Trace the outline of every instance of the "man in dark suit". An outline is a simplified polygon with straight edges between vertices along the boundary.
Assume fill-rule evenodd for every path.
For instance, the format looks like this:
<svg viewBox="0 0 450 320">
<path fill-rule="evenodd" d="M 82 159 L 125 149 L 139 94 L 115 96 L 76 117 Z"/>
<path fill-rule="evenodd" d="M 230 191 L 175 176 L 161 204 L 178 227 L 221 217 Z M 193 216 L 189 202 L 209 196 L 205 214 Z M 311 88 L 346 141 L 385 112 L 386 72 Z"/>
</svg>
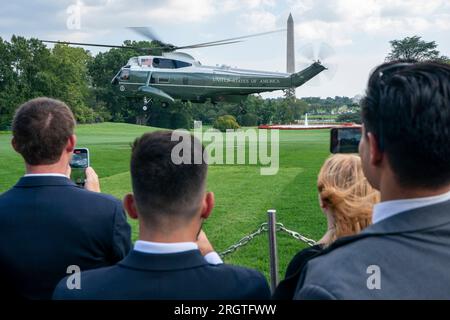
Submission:
<svg viewBox="0 0 450 320">
<path fill-rule="evenodd" d="M 115 266 L 88 271 L 81 273 L 81 290 L 69 290 L 62 279 L 54 293 L 54 299 L 266 299 L 271 296 L 266 279 L 257 271 L 245 268 L 223 264 L 215 253 L 201 230 L 203 221 L 209 217 L 214 205 L 214 194 L 206 191 L 207 165 L 204 158 L 204 149 L 199 140 L 187 133 L 161 131 L 145 134 L 134 142 L 131 161 L 131 170 L 133 194 L 128 194 L 124 200 L 125 207 L 130 217 L 139 220 L 139 238 L 130 254 Z"/>
<path fill-rule="evenodd" d="M 74 131 L 75 121 L 71 110 L 61 101 L 45 98 L 39 98 L 28 101 L 18 109 L 13 120 L 13 147 L 25 160 L 26 173 L 15 186 L 0 196 L 0 277 L 3 284 L 2 295 L 14 294 L 29 299 L 50 299 L 57 283 L 64 277 L 76 270 L 84 270 L 112 265 L 121 260 L 129 251 L 131 245 L 130 230 L 121 202 L 111 196 L 99 193 L 99 184 L 97 176 L 91 167 L 86 170 L 87 177 L 85 189 L 78 186 L 65 176 L 70 172 L 69 164 L 76 142 Z"/>
<path fill-rule="evenodd" d="M 405 63 L 395 62 L 381 65 L 371 75 L 365 97 L 362 102 L 363 132 L 359 150 L 367 180 L 381 192 L 381 202 L 374 207 L 373 224 L 358 235 L 340 239 L 319 255 L 307 263 L 299 281 L 295 298 L 300 299 L 450 299 L 450 193 L 450 66 L 436 63 Z"/>
</svg>

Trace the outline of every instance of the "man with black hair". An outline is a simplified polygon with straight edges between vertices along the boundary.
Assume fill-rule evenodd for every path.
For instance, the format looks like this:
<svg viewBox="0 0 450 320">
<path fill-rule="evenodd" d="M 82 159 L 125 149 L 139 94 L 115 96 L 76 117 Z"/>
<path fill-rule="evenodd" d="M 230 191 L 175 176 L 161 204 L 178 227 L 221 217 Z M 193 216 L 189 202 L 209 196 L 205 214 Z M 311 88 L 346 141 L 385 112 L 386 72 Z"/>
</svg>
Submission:
<svg viewBox="0 0 450 320">
<path fill-rule="evenodd" d="M 201 229 L 203 223 L 210 215 L 214 205 L 214 194 L 206 191 L 207 164 L 203 156 L 205 149 L 197 139 L 187 133 L 162 131 L 145 134 L 134 141 L 130 167 L 131 171 L 133 194 L 126 195 L 124 201 L 125 207 L 130 217 L 139 221 L 139 238 L 129 255 L 115 266 L 80 273 L 82 281 L 80 290 L 70 290 L 65 286 L 66 280 L 62 280 L 54 292 L 54 299 L 165 299 L 269 299 L 270 293 L 267 282 L 262 274 L 254 270 L 223 264 L 219 257 L 215 252 Z M 179 151 L 180 143 L 185 146 Z M 181 162 L 179 156 L 183 158 Z"/>
<path fill-rule="evenodd" d="M 373 224 L 358 235 L 340 239 L 323 252 L 320 256 L 307 263 L 297 286 L 296 299 L 450 299 L 450 274 L 448 270 L 450 263 L 450 65 L 429 62 L 423 63 L 393 62 L 378 66 L 370 76 L 366 95 L 362 102 L 363 133 L 359 149 L 365 175 L 370 183 L 381 192 L 381 202 L 374 207 Z"/>
</svg>

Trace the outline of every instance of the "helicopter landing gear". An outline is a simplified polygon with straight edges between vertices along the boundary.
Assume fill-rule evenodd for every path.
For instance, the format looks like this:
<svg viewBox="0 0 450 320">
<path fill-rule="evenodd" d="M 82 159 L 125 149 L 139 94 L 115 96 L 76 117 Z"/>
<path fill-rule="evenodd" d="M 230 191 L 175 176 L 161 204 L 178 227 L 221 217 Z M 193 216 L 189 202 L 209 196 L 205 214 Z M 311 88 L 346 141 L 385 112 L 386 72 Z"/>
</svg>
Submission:
<svg viewBox="0 0 450 320">
<path fill-rule="evenodd" d="M 144 103 L 143 108 L 142 106 L 143 111 L 147 111 L 152 105 L 153 102 L 152 99 L 147 99 L 147 97 L 144 97 L 143 101 Z"/>
</svg>

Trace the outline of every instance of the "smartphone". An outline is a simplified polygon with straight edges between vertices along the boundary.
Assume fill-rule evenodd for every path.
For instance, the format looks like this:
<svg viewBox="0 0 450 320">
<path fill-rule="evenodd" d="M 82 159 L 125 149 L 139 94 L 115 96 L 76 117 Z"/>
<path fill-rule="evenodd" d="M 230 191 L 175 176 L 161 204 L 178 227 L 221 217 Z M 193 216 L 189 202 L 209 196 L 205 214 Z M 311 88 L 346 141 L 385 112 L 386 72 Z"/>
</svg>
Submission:
<svg viewBox="0 0 450 320">
<path fill-rule="evenodd" d="M 89 154 L 89 150 L 86 148 L 76 148 L 73 153 L 72 158 L 70 162 L 71 170 L 71 178 L 77 185 L 84 186 L 86 178 L 85 169 L 90 166 Z"/>
<path fill-rule="evenodd" d="M 334 154 L 337 153 L 359 153 L 358 149 L 361 138 L 361 127 L 340 127 L 336 128 L 332 128 L 330 135 L 330 152 Z"/>
</svg>

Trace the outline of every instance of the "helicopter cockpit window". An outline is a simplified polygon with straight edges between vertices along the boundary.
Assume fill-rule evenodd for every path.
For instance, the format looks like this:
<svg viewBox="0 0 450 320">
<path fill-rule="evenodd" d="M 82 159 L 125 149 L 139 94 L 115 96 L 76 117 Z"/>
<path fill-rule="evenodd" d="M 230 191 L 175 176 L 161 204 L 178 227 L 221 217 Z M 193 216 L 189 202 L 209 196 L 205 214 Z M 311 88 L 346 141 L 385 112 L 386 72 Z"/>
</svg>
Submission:
<svg viewBox="0 0 450 320">
<path fill-rule="evenodd" d="M 121 72 L 120 76 L 120 80 L 129 80 L 130 70 L 126 69 L 123 69 Z"/>
<path fill-rule="evenodd" d="M 191 63 L 183 62 L 185 61 L 174 60 L 177 70 L 179 68 L 183 68 L 188 67 L 193 65 Z"/>
<path fill-rule="evenodd" d="M 127 64 L 127 65 L 134 66 L 138 65 L 138 59 L 137 57 L 134 57 L 130 58 Z"/>
<path fill-rule="evenodd" d="M 152 59 L 150 58 L 142 58 L 141 61 L 141 65 L 144 66 L 151 66 L 152 64 Z"/>
</svg>

